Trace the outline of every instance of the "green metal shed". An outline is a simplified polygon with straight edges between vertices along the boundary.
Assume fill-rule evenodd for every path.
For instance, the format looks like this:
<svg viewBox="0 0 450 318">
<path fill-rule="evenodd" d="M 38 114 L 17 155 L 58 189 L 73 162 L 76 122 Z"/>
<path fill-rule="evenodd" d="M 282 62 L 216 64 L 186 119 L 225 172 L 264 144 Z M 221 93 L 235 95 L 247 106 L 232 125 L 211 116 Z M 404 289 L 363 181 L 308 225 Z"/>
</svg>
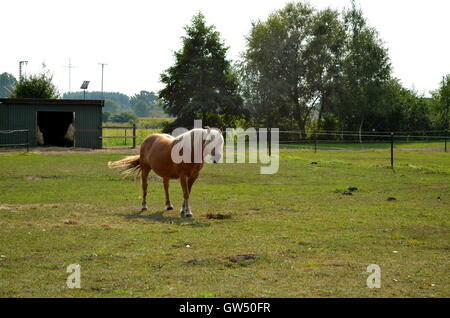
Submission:
<svg viewBox="0 0 450 318">
<path fill-rule="evenodd" d="M 102 108 L 104 105 L 104 100 L 78 100 L 56 99 L 0 99 L 0 146 L 24 144 L 28 143 L 32 147 L 39 144 L 55 146 L 68 146 L 97 149 L 102 147 L 102 142 L 101 138 L 102 132 Z M 69 142 L 67 138 L 69 126 L 71 126 L 73 138 Z"/>
</svg>

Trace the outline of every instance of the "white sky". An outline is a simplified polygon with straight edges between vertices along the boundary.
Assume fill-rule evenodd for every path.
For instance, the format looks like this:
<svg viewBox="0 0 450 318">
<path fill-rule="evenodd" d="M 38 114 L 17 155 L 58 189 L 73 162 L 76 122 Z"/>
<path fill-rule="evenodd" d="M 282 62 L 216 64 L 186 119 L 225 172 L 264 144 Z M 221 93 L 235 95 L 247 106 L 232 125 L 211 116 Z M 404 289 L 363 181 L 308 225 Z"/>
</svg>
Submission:
<svg viewBox="0 0 450 318">
<path fill-rule="evenodd" d="M 282 8 L 289 1 L 279 0 L 163 0 L 158 1 L 132 0 L 122 1 L 80 0 L 0 0 L 0 73 L 9 72 L 18 78 L 18 65 L 20 60 L 30 61 L 23 69 L 28 73 L 40 72 L 43 61 L 54 75 L 54 81 L 61 93 L 69 90 L 69 78 L 67 65 L 70 57 L 72 62 L 71 91 L 78 91 L 83 80 L 91 80 L 89 91 L 101 89 L 101 62 L 106 63 L 104 77 L 104 90 L 121 92 L 131 96 L 141 90 L 156 91 L 162 88 L 159 78 L 160 73 L 174 63 L 173 52 L 181 48 L 180 36 L 184 35 L 183 27 L 190 22 L 192 16 L 200 11 L 206 16 L 207 23 L 215 25 L 229 49 L 228 58 L 236 60 L 245 48 L 245 37 L 249 32 L 252 21 L 266 18 L 270 12 Z M 450 28 L 450 0 L 358 0 L 371 26 L 377 28 L 389 51 L 395 74 L 406 87 L 415 89 L 428 95 L 429 91 L 437 88 L 444 74 L 450 73 L 450 41 L 448 35 Z M 350 6 L 350 0 L 310 0 L 311 4 L 317 8 L 341 8 Z"/>
</svg>

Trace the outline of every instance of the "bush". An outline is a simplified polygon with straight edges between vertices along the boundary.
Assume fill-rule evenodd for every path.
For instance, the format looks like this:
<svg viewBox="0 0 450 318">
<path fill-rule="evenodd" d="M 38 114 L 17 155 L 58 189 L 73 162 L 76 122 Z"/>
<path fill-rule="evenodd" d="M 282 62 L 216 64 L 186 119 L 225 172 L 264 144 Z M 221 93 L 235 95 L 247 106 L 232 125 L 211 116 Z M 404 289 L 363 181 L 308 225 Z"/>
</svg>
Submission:
<svg viewBox="0 0 450 318">
<path fill-rule="evenodd" d="M 102 122 L 104 122 L 104 123 L 109 121 L 111 117 L 111 113 L 107 111 L 103 111 L 102 114 Z"/>
<path fill-rule="evenodd" d="M 37 75 L 26 75 L 21 78 L 19 82 L 13 87 L 10 98 L 34 98 L 51 99 L 55 99 L 59 97 L 59 93 L 56 87 L 52 82 L 52 76 L 48 73 L 42 73 Z"/>
<path fill-rule="evenodd" d="M 122 112 L 120 113 L 114 114 L 110 117 L 110 121 L 112 122 L 119 123 L 136 123 L 138 120 L 138 118 L 134 113 L 130 112 Z"/>
</svg>

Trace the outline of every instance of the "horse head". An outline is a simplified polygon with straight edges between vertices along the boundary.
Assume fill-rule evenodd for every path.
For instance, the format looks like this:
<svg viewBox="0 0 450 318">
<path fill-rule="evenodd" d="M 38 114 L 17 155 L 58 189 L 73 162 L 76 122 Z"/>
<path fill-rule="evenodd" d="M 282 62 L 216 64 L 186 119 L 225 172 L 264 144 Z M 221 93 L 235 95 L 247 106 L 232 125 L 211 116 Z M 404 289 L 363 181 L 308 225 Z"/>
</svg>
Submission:
<svg viewBox="0 0 450 318">
<path fill-rule="evenodd" d="M 203 133 L 203 158 L 207 157 L 208 155 L 211 156 L 213 163 L 217 163 L 221 160 L 223 149 L 224 139 L 222 134 L 222 130 L 215 128 L 211 128 L 206 126 Z"/>
</svg>

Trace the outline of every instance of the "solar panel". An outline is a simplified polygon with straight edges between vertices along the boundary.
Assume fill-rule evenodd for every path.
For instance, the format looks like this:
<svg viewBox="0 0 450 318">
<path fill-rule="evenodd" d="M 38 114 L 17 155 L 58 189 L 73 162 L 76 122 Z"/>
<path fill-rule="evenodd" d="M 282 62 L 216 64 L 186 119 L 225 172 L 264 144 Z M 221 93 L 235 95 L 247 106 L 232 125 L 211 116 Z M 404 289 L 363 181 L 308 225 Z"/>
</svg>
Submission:
<svg viewBox="0 0 450 318">
<path fill-rule="evenodd" d="M 80 88 L 83 89 L 87 89 L 90 82 L 91 81 L 83 81 L 83 82 Z"/>
</svg>

